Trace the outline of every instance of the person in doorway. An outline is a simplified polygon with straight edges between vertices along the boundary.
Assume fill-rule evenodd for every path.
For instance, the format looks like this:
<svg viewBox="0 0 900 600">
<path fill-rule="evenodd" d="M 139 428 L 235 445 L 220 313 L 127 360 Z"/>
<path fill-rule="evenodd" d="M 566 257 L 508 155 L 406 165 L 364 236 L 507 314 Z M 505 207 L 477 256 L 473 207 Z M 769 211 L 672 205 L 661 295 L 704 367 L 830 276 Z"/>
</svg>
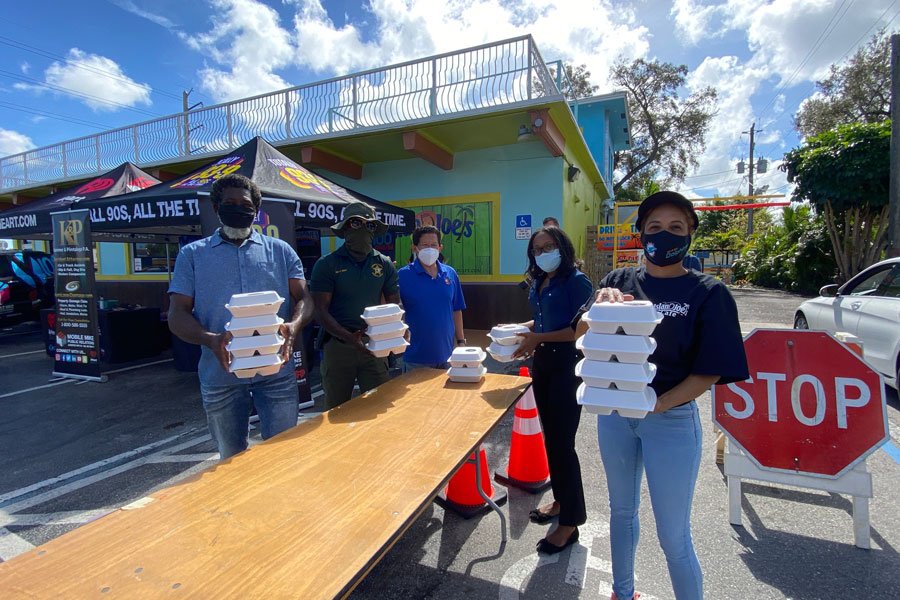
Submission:
<svg viewBox="0 0 900 600">
<path fill-rule="evenodd" d="M 415 261 L 399 270 L 399 291 L 409 329 L 410 343 L 404 354 L 404 372 L 417 368 L 426 367 L 444 369 L 449 367 L 449 358 L 455 346 L 466 344 L 463 326 L 462 312 L 466 307 L 458 275 L 453 268 L 440 262 L 439 258 L 442 248 L 440 231 L 435 226 L 422 226 L 412 232 L 412 250 L 416 257 Z"/>
<path fill-rule="evenodd" d="M 344 210 L 343 219 L 331 227 L 336 236 L 344 240 L 344 244 L 333 252 L 319 259 L 314 265 L 310 283 L 317 319 L 324 329 L 320 344 L 324 355 L 320 366 L 326 411 L 350 400 L 357 380 L 362 394 L 389 380 L 388 359 L 375 357 L 366 347 L 365 322 L 361 316 L 366 307 L 387 303 L 400 303 L 397 271 L 391 259 L 373 248 L 373 239 L 387 232 L 388 226 L 376 218 L 375 209 L 363 202 L 352 202 Z"/>
<path fill-rule="evenodd" d="M 665 191 L 648 196 L 639 207 L 636 223 L 644 250 L 645 266 L 616 269 L 602 279 L 595 301 L 621 302 L 630 299 L 649 300 L 665 316 L 653 333 L 658 346 L 649 359 L 658 369 L 651 386 L 657 397 L 655 409 L 643 419 L 624 418 L 615 413 L 598 416 L 598 443 L 607 479 L 610 510 L 610 536 L 613 578 L 613 600 L 634 598 L 634 562 L 639 533 L 638 513 L 642 477 L 645 471 L 660 544 L 664 552 L 676 599 L 697 600 L 703 598 L 701 569 L 692 542 L 690 517 L 693 495 L 700 464 L 702 433 L 696 399 L 713 385 L 745 380 L 749 375 L 735 303 L 726 286 L 712 276 L 683 268 L 682 262 L 699 221 L 691 203 L 678 193 Z M 588 329 L 579 316 L 590 307 L 591 299 L 575 318 L 579 334 Z"/>
<path fill-rule="evenodd" d="M 560 228 L 559 221 L 555 217 L 550 216 L 543 218 L 542 225 L 544 228 L 549 227 L 555 227 Z"/>
<path fill-rule="evenodd" d="M 527 251 L 529 273 L 533 279 L 528 299 L 534 312 L 534 320 L 524 324 L 534 330 L 523 334 L 524 339 L 513 356 L 518 358 L 533 355 L 532 387 L 544 436 L 554 501 L 532 511 L 529 516 L 535 523 L 545 523 L 558 516 L 558 526 L 537 544 L 537 551 L 546 554 L 558 553 L 578 540 L 578 527 L 587 520 L 579 460 L 575 448 L 575 439 L 581 416 L 581 408 L 576 399 L 576 391 L 580 382 L 573 371 L 582 354 L 575 348 L 575 332 L 571 324 L 574 316 L 585 302 L 589 301 L 593 287 L 587 276 L 580 271 L 573 244 L 565 233 L 555 226 L 537 229 L 530 239 Z"/>
<path fill-rule="evenodd" d="M 298 414 L 298 391 L 291 358 L 294 340 L 313 315 L 312 300 L 307 289 L 301 262 L 293 248 L 284 241 L 255 232 L 251 226 L 261 206 L 261 194 L 255 183 L 243 175 L 229 174 L 213 183 L 210 198 L 222 226 L 212 236 L 188 244 L 179 252 L 169 291 L 170 302 L 168 321 L 171 331 L 184 341 L 203 346 L 198 371 L 202 399 L 211 435 L 215 440 L 222 460 L 247 449 L 250 407 L 254 405 L 259 415 L 262 438 L 267 439 L 296 425 Z M 276 375 L 240 379 L 229 372 L 230 354 L 225 347 L 232 336 L 224 329 L 231 316 L 225 306 L 233 294 L 275 290 L 280 296 L 290 300 L 281 304 L 278 315 L 286 321 L 280 328 L 284 341 L 281 352 L 285 363 Z"/>
<path fill-rule="evenodd" d="M 686 255 L 682 261 L 682 266 L 687 270 L 694 270 L 702 273 L 703 269 L 699 258 L 696 255 L 690 254 Z"/>
</svg>

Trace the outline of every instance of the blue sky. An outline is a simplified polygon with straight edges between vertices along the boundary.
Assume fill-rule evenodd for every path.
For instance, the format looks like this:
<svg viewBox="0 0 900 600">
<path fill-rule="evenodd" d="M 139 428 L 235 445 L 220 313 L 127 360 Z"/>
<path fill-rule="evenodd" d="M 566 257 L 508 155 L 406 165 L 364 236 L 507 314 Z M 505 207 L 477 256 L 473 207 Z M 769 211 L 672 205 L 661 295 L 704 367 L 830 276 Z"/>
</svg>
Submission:
<svg viewBox="0 0 900 600">
<path fill-rule="evenodd" d="M 735 0 L 612 1 L 372 0 L 366 3 L 318 0 L 54 0 L 5 3 L 0 19 L 0 155 L 10 154 L 181 111 L 181 91 L 192 89 L 191 102 L 216 103 L 529 33 L 547 61 L 558 59 L 587 64 L 601 93 L 613 91 L 606 78 L 616 59 L 651 58 L 688 65 L 691 74 L 683 93 L 710 84 L 720 92 L 719 112 L 712 125 L 700 167 L 685 183 L 682 190 L 695 197 L 746 191 L 748 185 L 734 171 L 734 163 L 748 153 L 748 137 L 742 134 L 754 120 L 764 131 L 758 135 L 757 154 L 776 163 L 784 152 L 800 144 L 790 119 L 833 62 L 845 59 L 881 27 L 897 28 L 900 0 L 773 0 L 754 3 Z M 774 168 L 756 181 L 782 193 L 785 187 L 784 175 Z"/>
</svg>

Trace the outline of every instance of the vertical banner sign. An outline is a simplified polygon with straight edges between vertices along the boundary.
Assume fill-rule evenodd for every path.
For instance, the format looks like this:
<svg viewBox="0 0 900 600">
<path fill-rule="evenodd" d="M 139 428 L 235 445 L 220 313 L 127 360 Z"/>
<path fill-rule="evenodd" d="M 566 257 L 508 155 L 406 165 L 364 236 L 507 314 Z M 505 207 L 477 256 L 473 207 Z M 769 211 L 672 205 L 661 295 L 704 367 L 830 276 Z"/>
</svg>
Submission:
<svg viewBox="0 0 900 600">
<path fill-rule="evenodd" d="M 90 233 L 90 221 L 88 209 L 52 214 L 54 253 L 56 268 L 55 286 L 56 292 L 56 325 L 55 374 L 100 378 L 98 311 L 94 277 L 93 254 Z"/>
</svg>

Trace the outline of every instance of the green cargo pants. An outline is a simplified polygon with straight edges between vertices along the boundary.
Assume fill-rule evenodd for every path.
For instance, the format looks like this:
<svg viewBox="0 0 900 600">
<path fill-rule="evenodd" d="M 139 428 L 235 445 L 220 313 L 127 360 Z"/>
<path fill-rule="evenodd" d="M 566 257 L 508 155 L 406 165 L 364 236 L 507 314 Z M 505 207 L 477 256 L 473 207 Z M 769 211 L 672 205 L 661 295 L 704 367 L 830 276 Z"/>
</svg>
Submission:
<svg viewBox="0 0 900 600">
<path fill-rule="evenodd" d="M 323 358 L 320 368 L 325 401 L 325 411 L 333 408 L 351 399 L 354 383 L 358 379 L 360 392 L 364 393 L 389 380 L 388 358 L 379 358 L 360 352 L 353 346 L 331 337 L 324 345 L 323 350 Z"/>
</svg>

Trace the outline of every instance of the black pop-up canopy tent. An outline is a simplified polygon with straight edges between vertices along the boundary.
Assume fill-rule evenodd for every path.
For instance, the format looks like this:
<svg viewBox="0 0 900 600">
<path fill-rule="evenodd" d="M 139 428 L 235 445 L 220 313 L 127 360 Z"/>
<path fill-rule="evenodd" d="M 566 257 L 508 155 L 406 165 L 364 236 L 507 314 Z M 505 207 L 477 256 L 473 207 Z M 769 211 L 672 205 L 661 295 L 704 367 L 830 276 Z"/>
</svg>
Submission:
<svg viewBox="0 0 900 600">
<path fill-rule="evenodd" d="M 130 163 L 126 162 L 112 170 L 84 183 L 69 187 L 56 193 L 4 211 L 0 213 L 0 238 L 51 239 L 52 234 L 50 213 L 65 210 L 74 204 L 89 200 L 126 194 L 154 186 L 161 181 Z"/>
<path fill-rule="evenodd" d="M 411 233 L 415 225 L 414 212 L 373 199 L 343 187 L 309 171 L 280 152 L 258 136 L 224 157 L 206 165 L 185 176 L 131 194 L 80 202 L 73 208 L 90 209 L 92 230 L 96 240 L 102 240 L 105 232 L 142 232 L 148 234 L 196 233 L 201 225 L 204 234 L 210 234 L 218 223 L 208 198 L 213 182 L 226 174 L 235 173 L 245 175 L 257 184 L 264 198 L 263 210 L 282 208 L 291 212 L 294 228 L 319 228 L 325 236 L 331 234 L 329 227 L 340 220 L 344 208 L 350 201 L 361 200 L 373 206 L 379 218 L 396 233 Z"/>
</svg>

